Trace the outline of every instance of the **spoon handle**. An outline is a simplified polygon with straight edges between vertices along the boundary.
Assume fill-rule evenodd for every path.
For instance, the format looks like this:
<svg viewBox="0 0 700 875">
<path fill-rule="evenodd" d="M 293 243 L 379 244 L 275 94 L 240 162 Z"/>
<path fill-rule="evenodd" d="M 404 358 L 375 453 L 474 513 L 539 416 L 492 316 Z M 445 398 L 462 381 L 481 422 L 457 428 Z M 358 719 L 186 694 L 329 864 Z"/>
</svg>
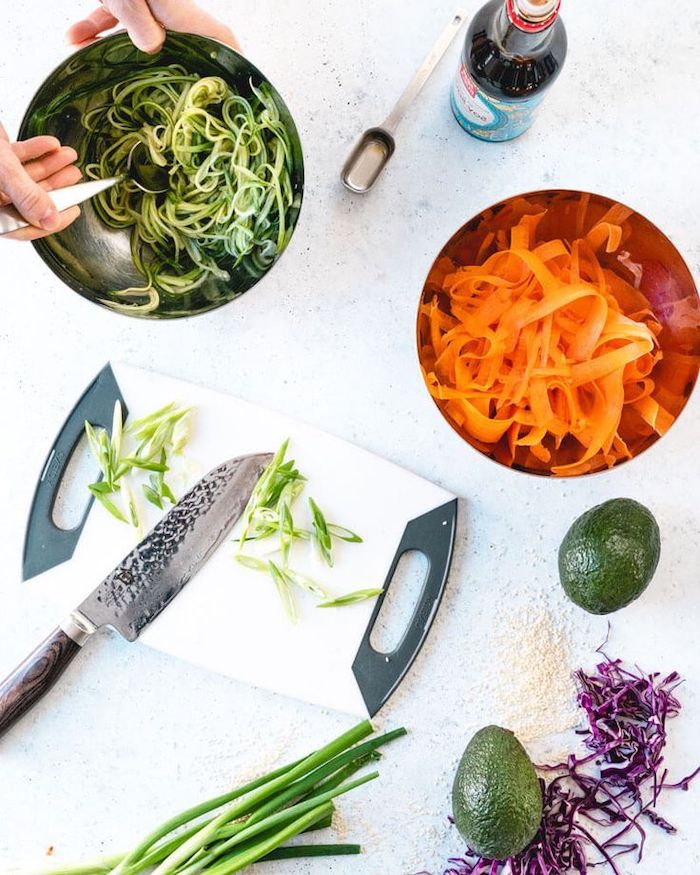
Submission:
<svg viewBox="0 0 700 875">
<path fill-rule="evenodd" d="M 453 17 L 450 23 L 440 36 L 404 91 L 393 109 L 382 126 L 391 133 L 395 131 L 406 111 L 420 91 L 457 34 L 466 19 L 466 11 L 458 10 Z"/>
<path fill-rule="evenodd" d="M 58 211 L 63 211 L 73 206 L 80 204 L 111 187 L 121 180 L 121 177 L 109 177 L 111 178 L 83 182 L 57 189 L 48 192 L 49 197 Z M 26 227 L 30 224 L 22 217 L 12 205 L 0 206 L 0 236 Z"/>
</svg>

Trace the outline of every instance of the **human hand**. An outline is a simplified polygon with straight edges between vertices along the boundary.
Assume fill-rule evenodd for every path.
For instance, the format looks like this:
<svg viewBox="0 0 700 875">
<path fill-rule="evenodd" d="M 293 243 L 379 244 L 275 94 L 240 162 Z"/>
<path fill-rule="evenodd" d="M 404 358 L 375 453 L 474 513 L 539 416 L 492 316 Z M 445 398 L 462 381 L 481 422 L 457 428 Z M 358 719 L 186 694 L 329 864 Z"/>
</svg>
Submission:
<svg viewBox="0 0 700 875">
<path fill-rule="evenodd" d="M 11 203 L 30 226 L 3 236 L 10 239 L 33 240 L 62 230 L 80 216 L 80 208 L 74 207 L 59 213 L 46 192 L 58 188 L 77 183 L 81 177 L 81 172 L 74 164 L 78 154 L 70 147 L 61 146 L 59 140 L 51 136 L 39 136 L 20 142 L 10 143 L 6 132 L 0 123 L 0 205 Z"/>
<path fill-rule="evenodd" d="M 73 25 L 66 34 L 70 44 L 81 46 L 95 41 L 99 35 L 120 24 L 124 26 L 136 47 L 148 53 L 154 53 L 160 50 L 164 41 L 164 29 L 193 33 L 219 40 L 239 50 L 240 46 L 233 32 L 191 0 L 101 0 L 102 5 L 87 17 Z"/>
</svg>

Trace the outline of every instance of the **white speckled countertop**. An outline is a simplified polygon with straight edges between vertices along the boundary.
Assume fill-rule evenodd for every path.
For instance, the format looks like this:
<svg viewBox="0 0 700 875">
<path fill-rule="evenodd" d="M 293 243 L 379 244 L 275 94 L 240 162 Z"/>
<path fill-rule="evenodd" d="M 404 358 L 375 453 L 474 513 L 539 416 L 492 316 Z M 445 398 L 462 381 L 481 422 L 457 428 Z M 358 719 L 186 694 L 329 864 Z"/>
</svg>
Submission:
<svg viewBox="0 0 700 875">
<path fill-rule="evenodd" d="M 565 604 L 556 577 L 556 548 L 573 517 L 596 502 L 624 493 L 648 503 L 659 520 L 664 540 L 661 567 L 645 596 L 614 618 L 610 651 L 651 669 L 678 669 L 686 678 L 683 715 L 672 725 L 667 764 L 677 776 L 700 763 L 699 547 L 700 395 L 696 393 L 677 427 L 648 455 L 614 473 L 572 482 L 548 482 L 501 470 L 468 449 L 441 420 L 421 384 L 414 349 L 415 308 L 424 277 L 438 249 L 460 224 L 482 208 L 515 192 L 554 186 L 595 190 L 634 206 L 667 232 L 699 277 L 700 229 L 697 216 L 700 68 L 696 62 L 700 11 L 694 0 L 678 0 L 663 10 L 653 1 L 563 0 L 570 45 L 567 65 L 530 133 L 508 145 L 472 141 L 453 121 L 446 96 L 459 51 L 455 44 L 401 127 L 396 157 L 375 190 L 363 199 L 343 191 L 337 173 L 351 143 L 363 128 L 381 120 L 451 13 L 452 2 L 259 0 L 254 4 L 204 0 L 235 27 L 247 52 L 281 90 L 302 132 L 308 184 L 300 226 L 282 262 L 262 284 L 241 300 L 205 317 L 163 324 L 126 319 L 93 306 L 63 287 L 27 245 L 0 242 L 2 285 L 0 352 L 3 410 L 0 444 L 1 509 L 0 674 L 14 666 L 57 619 L 26 599 L 18 576 L 25 519 L 38 471 L 68 407 L 107 359 L 125 360 L 266 404 L 341 435 L 455 491 L 465 499 L 453 575 L 432 636 L 410 675 L 378 721 L 381 726 L 408 725 L 411 735 L 386 752 L 381 780 L 341 803 L 347 839 L 363 841 L 364 857 L 260 866 L 262 872 L 405 875 L 423 869 L 439 872 L 443 861 L 462 846 L 448 823 L 450 774 L 471 732 L 500 714 L 497 694 L 480 684 L 497 655 L 493 636 L 507 630 L 523 606 L 544 605 L 571 637 L 572 665 L 590 664 L 606 626 Z M 239 685 L 106 634 L 39 707 L 0 741 L 0 868 L 39 861 L 52 844 L 57 859 L 91 856 L 125 847 L 155 821 L 227 786 L 231 778 L 305 751 L 347 727 L 351 719 Z M 67 51 L 62 35 L 70 20 L 95 3 L 6 1 L 0 10 L 0 119 L 14 132 L 37 85 Z M 679 828 L 678 836 L 650 835 L 644 864 L 622 863 L 625 874 L 700 871 L 699 788 L 668 797 L 664 812 Z M 548 747 L 540 741 L 530 748 L 536 757 Z"/>
</svg>

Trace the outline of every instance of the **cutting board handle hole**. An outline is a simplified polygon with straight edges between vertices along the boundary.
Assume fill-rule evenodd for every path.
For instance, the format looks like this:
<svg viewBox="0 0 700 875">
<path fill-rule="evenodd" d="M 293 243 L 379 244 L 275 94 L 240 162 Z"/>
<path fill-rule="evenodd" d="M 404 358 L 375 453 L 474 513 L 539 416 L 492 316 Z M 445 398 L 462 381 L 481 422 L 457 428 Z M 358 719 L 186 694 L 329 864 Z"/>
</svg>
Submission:
<svg viewBox="0 0 700 875">
<path fill-rule="evenodd" d="M 83 521 L 91 498 L 86 486 L 99 478 L 99 467 L 91 454 L 86 436 L 83 433 L 76 444 L 65 467 L 60 480 L 55 489 L 55 496 L 51 512 L 52 521 L 57 528 L 66 531 L 74 530 Z"/>
<path fill-rule="evenodd" d="M 376 621 L 370 634 L 370 644 L 375 651 L 384 654 L 389 654 L 396 650 L 407 630 L 426 582 L 429 566 L 427 556 L 416 550 L 409 550 L 400 557 L 391 580 L 387 583 L 388 589 Z"/>
</svg>

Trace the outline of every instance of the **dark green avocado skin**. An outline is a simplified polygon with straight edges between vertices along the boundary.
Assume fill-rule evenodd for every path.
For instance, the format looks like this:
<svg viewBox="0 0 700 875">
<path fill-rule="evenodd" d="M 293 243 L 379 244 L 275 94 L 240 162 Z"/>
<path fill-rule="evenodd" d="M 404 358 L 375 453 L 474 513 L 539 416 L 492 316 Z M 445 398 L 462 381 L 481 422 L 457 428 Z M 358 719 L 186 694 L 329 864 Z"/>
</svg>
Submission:
<svg viewBox="0 0 700 875">
<path fill-rule="evenodd" d="M 632 499 L 616 498 L 595 507 L 585 513 L 574 522 L 564 538 L 559 551 L 559 571 L 561 583 L 570 600 L 591 614 L 607 614 L 623 608 L 639 597 L 649 584 L 658 565 L 660 554 L 660 532 L 656 520 L 647 508 Z"/>
<path fill-rule="evenodd" d="M 542 818 L 543 804 L 541 787 L 532 763 L 523 747 L 511 731 L 495 726 L 487 726 L 476 733 L 467 745 L 456 772 L 452 793 L 453 816 L 459 832 L 472 850 L 487 859 L 504 860 L 522 851 L 535 836 Z"/>
</svg>

